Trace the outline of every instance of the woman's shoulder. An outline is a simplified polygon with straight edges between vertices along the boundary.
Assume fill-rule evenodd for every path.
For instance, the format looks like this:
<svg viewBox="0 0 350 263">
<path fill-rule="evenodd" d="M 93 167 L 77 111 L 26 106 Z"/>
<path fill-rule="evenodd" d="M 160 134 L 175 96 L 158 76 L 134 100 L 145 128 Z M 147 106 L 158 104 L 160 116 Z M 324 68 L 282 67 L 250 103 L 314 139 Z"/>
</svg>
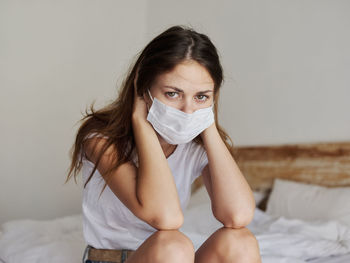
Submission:
<svg viewBox="0 0 350 263">
<path fill-rule="evenodd" d="M 83 161 L 86 160 L 92 163 L 91 158 L 87 157 L 90 155 L 86 152 L 90 152 L 94 149 L 92 148 L 101 148 L 101 146 L 106 142 L 101 142 L 100 140 L 96 141 L 95 139 L 100 138 L 108 139 L 109 137 L 97 132 L 91 132 L 86 135 L 83 140 L 82 145 L 81 153 Z"/>
</svg>

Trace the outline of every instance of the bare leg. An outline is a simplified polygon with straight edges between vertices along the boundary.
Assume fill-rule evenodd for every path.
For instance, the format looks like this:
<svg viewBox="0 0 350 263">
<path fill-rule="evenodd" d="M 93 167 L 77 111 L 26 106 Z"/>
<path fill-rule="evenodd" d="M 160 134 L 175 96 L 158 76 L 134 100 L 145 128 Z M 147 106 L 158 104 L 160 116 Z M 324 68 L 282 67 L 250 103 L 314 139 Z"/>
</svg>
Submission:
<svg viewBox="0 0 350 263">
<path fill-rule="evenodd" d="M 231 262 L 238 263 L 261 263 L 261 259 L 260 255 L 259 246 L 255 236 L 251 233 L 249 229 L 244 227 L 235 229 L 222 227 L 212 234 L 198 249 L 195 254 L 195 263 L 233 263 Z"/>
<path fill-rule="evenodd" d="M 192 241 L 185 235 L 181 232 L 177 230 L 159 230 L 153 234 L 143 242 L 141 246 L 126 260 L 126 263 L 161 263 L 165 262 L 170 263 L 179 263 L 177 262 L 186 263 L 194 263 L 194 247 Z"/>
</svg>

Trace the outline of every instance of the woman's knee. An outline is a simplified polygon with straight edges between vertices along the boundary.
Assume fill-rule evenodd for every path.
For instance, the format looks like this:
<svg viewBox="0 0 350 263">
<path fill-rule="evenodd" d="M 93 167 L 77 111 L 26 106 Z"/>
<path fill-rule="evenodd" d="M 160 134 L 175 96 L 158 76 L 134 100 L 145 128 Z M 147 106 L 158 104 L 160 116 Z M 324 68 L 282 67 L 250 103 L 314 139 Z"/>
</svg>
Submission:
<svg viewBox="0 0 350 263">
<path fill-rule="evenodd" d="M 218 242 L 218 250 L 220 254 L 224 257 L 228 257 L 231 259 L 235 258 L 235 262 L 252 262 L 256 263 L 260 262 L 260 254 L 258 242 L 255 236 L 251 233 L 249 229 L 245 228 L 234 229 L 232 228 L 222 228 L 221 242 Z M 226 262 L 231 262 L 230 260 Z"/>
<path fill-rule="evenodd" d="M 193 244 L 191 240 L 185 235 L 181 232 L 177 230 L 161 230 L 154 233 L 155 240 L 155 244 L 157 249 L 155 249 L 155 262 L 167 262 L 194 262 L 194 256 L 195 252 Z"/>
</svg>

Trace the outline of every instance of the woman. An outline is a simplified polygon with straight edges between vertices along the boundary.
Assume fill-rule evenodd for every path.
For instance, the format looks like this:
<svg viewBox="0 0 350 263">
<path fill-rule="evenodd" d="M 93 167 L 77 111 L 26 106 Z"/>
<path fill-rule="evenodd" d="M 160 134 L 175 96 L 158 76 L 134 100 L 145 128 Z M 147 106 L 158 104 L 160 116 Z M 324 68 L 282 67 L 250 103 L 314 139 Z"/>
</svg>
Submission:
<svg viewBox="0 0 350 263">
<path fill-rule="evenodd" d="M 251 190 L 232 157 L 232 146 L 228 143 L 229 137 L 220 127 L 217 120 L 217 112 L 219 89 L 223 79 L 223 74 L 216 49 L 208 37 L 189 28 L 175 26 L 168 29 L 152 40 L 143 50 L 124 81 L 118 98 L 108 106 L 98 111 L 91 110 L 82 120 L 85 120 L 79 129 L 72 150 L 72 162 L 67 180 L 74 174 L 74 178 L 82 167 L 84 183 L 83 212 L 83 226 L 84 238 L 88 245 L 84 254 L 83 262 L 112 262 L 142 263 L 153 262 L 194 262 L 198 263 L 211 262 L 261 262 L 257 240 L 245 226 L 252 220 L 255 207 L 255 202 Z M 213 214 L 224 226 L 215 232 L 195 251 L 191 240 L 179 230 L 184 220 L 183 212 L 189 200 L 192 182 L 201 174 L 211 200 Z"/>
</svg>

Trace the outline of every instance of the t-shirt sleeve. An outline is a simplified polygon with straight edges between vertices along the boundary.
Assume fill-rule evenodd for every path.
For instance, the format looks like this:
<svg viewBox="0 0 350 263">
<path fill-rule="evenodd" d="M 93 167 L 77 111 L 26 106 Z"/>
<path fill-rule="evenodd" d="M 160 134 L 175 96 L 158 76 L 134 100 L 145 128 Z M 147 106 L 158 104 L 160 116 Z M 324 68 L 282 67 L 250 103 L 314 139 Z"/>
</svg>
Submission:
<svg viewBox="0 0 350 263">
<path fill-rule="evenodd" d="M 197 153 L 196 158 L 197 156 L 196 161 L 194 167 L 193 174 L 192 172 L 191 184 L 193 183 L 195 179 L 201 175 L 202 171 L 204 168 L 208 163 L 208 159 L 207 154 L 203 146 L 199 145 L 198 145 Z"/>
</svg>

